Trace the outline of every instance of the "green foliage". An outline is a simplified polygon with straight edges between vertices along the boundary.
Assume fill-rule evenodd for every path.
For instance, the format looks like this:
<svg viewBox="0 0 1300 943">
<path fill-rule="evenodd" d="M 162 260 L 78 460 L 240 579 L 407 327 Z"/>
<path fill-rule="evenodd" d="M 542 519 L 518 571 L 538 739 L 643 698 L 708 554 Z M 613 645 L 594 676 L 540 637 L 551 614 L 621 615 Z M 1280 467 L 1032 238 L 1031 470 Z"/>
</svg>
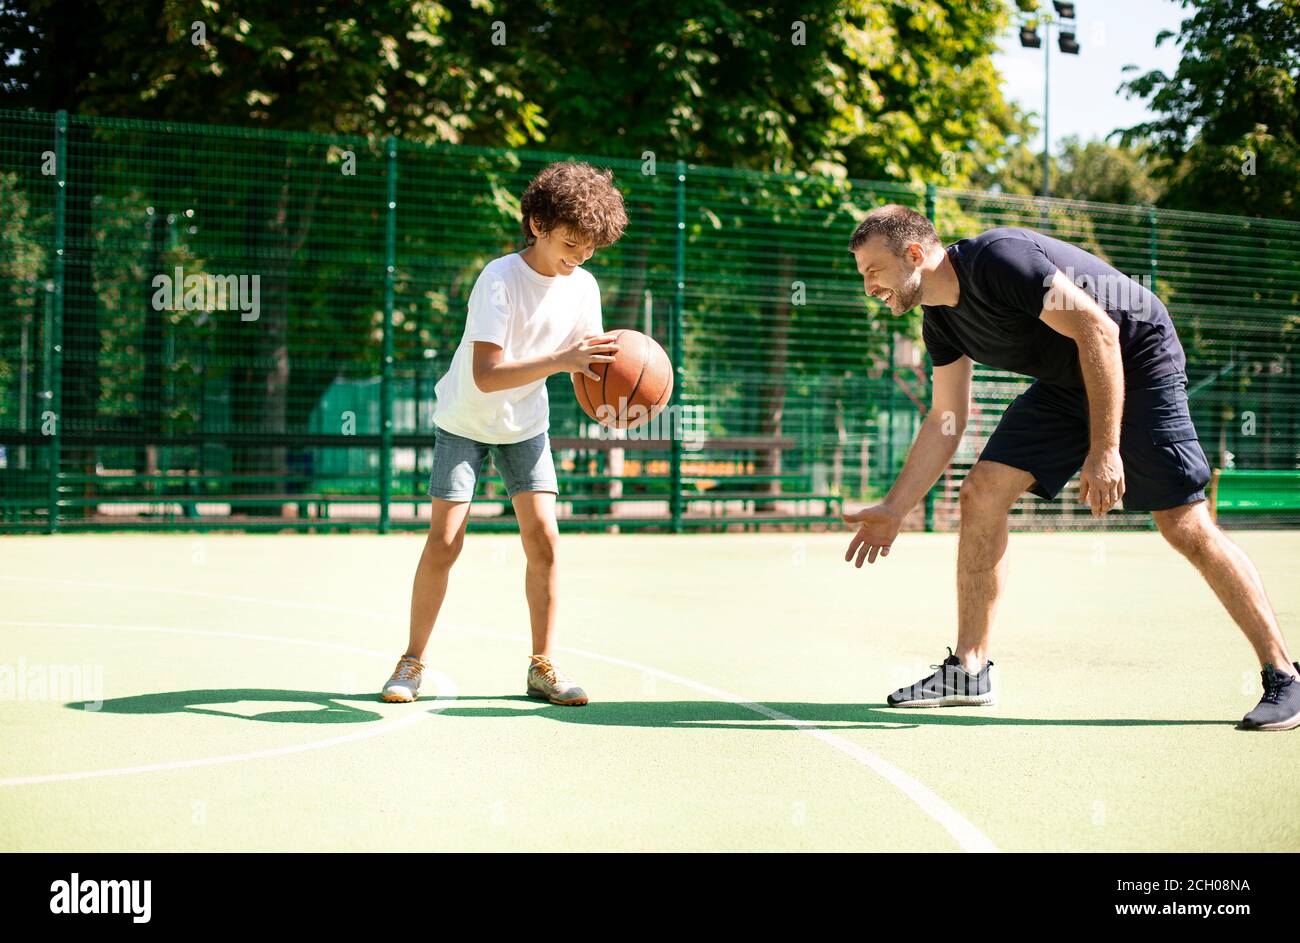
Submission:
<svg viewBox="0 0 1300 943">
<path fill-rule="evenodd" d="M 1124 84 L 1131 94 L 1145 99 L 1157 117 L 1123 132 L 1126 142 L 1150 137 L 1158 154 L 1166 160 L 1159 174 L 1168 187 L 1161 204 L 1176 208 L 1300 220 L 1300 65 L 1300 0 L 1182 0 L 1182 7 L 1191 9 L 1176 38 L 1183 55 L 1174 76 L 1153 69 Z M 1174 36 L 1167 31 L 1157 37 L 1158 45 Z"/>
<path fill-rule="evenodd" d="M 1052 196 L 1062 199 L 1133 205 L 1156 204 L 1164 190 L 1155 178 L 1155 160 L 1146 144 L 1115 145 L 1099 140 L 1084 142 L 1073 136 L 1062 140 L 1058 147 L 1059 155 L 1050 156 Z M 977 173 L 974 180 L 976 186 L 1011 194 L 1038 195 L 1042 190 L 1042 157 L 1021 144 L 1015 147 L 999 167 Z"/>
<path fill-rule="evenodd" d="M 191 4 L 106 0 L 93 6 L 61 0 L 32 0 L 25 14 L 0 17 L 0 49 L 6 52 L 0 85 L 13 105 L 75 112 L 352 135 L 400 134 L 415 140 L 489 140 L 514 147 L 537 139 L 538 112 L 520 90 L 529 64 L 509 56 L 495 55 L 486 32 L 449 25 L 450 11 L 440 3 L 403 0 L 354 0 L 310 6 L 267 3 L 250 8 L 209 0 Z"/>
<path fill-rule="evenodd" d="M 33 0 L 25 11 L 0 14 L 0 84 L 11 106 L 237 126 L 514 147 L 543 144 L 552 150 L 638 159 L 648 150 L 667 160 L 783 172 L 803 171 L 872 179 L 964 185 L 975 168 L 996 159 L 1022 119 L 1003 98 L 991 58 L 1009 13 L 1003 0 L 976 0 L 955 6 L 938 0 L 774 2 L 757 8 L 724 0 L 668 4 L 639 0 L 597 7 L 574 0 L 345 1 L 312 8 L 267 4 L 251 9 L 205 0 L 197 5 L 107 0 L 88 10 L 65 0 Z"/>
<path fill-rule="evenodd" d="M 19 372 L 25 368 L 34 374 L 34 358 L 38 358 L 42 315 L 47 293 L 41 276 L 47 256 L 41 240 L 47 235 L 48 217 L 34 214 L 28 196 L 21 187 L 19 175 L 12 173 L 0 173 L 0 278 L 0 307 L 5 313 L 0 319 L 0 420 L 15 424 L 18 399 L 16 389 L 20 382 Z"/>
</svg>

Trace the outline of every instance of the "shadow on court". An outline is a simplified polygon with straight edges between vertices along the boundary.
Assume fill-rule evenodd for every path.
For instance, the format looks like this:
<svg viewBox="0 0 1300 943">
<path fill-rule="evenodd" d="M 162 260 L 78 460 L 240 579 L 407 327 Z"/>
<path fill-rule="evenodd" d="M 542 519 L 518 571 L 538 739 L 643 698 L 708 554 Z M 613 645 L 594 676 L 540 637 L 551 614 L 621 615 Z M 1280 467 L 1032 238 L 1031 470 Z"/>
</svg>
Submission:
<svg viewBox="0 0 1300 943">
<path fill-rule="evenodd" d="M 385 719 L 383 714 L 341 702 L 375 702 L 376 698 L 372 692 L 353 694 L 274 689 L 206 689 L 138 695 L 104 700 L 96 710 L 95 702 L 86 701 L 70 702 L 65 707 L 93 713 L 124 714 L 170 714 L 177 713 L 200 714 L 263 722 L 306 724 L 342 724 L 370 722 Z M 259 703 L 276 704 L 280 709 L 251 713 L 219 709 L 219 705 L 230 706 L 235 704 L 254 705 Z M 285 704 L 303 703 L 300 709 L 283 709 Z"/>
<path fill-rule="evenodd" d="M 1236 722 L 1212 720 L 1170 720 L 1123 718 L 1013 718 L 984 713 L 956 713 L 954 709 L 899 709 L 880 704 L 846 704 L 807 702 L 766 702 L 755 705 L 790 717 L 794 721 L 771 718 L 738 704 L 716 701 L 648 701 L 594 702 L 579 708 L 546 704 L 524 696 L 459 697 L 454 704 L 477 701 L 518 703 L 519 707 L 472 707 L 450 706 L 438 712 L 445 717 L 538 717 L 576 724 L 694 729 L 758 730 L 823 729 L 913 729 L 925 726 L 1044 726 L 1063 727 L 1220 726 Z"/>
<path fill-rule="evenodd" d="M 1231 720 L 1108 718 L 1013 718 L 986 712 L 958 713 L 960 709 L 894 710 L 882 704 L 847 704 L 804 702 L 775 702 L 756 705 L 789 717 L 794 721 L 769 717 L 741 705 L 722 701 L 625 701 L 595 702 L 583 707 L 560 707 L 520 695 L 460 697 L 438 711 L 442 716 L 461 718 L 532 718 L 595 726 L 733 730 L 848 729 L 896 730 L 932 726 L 1152 727 L 1232 725 Z M 148 694 L 105 700 L 97 712 L 116 714 L 201 714 L 249 721 L 304 724 L 364 723 L 392 717 L 353 704 L 378 704 L 374 692 L 354 694 L 273 689 L 212 689 Z M 276 704 L 278 709 L 252 713 L 228 709 L 233 704 Z M 397 710 L 418 710 L 439 702 L 427 696 L 411 706 L 391 705 Z M 80 701 L 65 706 L 93 713 L 94 702 Z M 285 704 L 315 705 L 298 709 L 282 709 Z"/>
</svg>

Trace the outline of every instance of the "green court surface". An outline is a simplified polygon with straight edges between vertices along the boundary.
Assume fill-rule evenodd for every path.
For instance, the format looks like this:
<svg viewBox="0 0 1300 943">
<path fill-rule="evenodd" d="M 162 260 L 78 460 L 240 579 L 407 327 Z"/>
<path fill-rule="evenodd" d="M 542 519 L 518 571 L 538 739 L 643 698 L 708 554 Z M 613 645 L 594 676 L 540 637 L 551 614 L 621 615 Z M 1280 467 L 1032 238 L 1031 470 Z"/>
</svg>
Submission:
<svg viewBox="0 0 1300 943">
<path fill-rule="evenodd" d="M 375 695 L 406 643 L 405 614 L 422 536 L 61 536 L 0 539 L 0 672 L 0 849 L 11 850 L 1073 850 L 1300 850 L 1300 795 L 1286 773 L 1300 763 L 1300 733 L 1239 732 L 1235 724 L 1261 695 L 1251 650 L 1192 568 L 1151 533 L 1013 535 L 1010 583 L 999 614 L 992 655 L 1000 702 L 994 709 L 896 710 L 883 707 L 886 693 L 927 673 L 954 639 L 954 536 L 904 534 L 888 559 L 858 571 L 841 560 L 849 532 L 826 535 L 580 536 L 561 538 L 560 668 L 588 689 L 594 702 L 586 708 L 558 708 L 522 697 L 528 648 L 522 552 L 516 535 L 469 535 L 429 654 L 437 693 L 411 705 L 382 704 Z M 1294 650 L 1300 647 L 1299 533 L 1234 533 L 1259 566 Z M 102 708 L 84 706 L 102 680 Z"/>
</svg>

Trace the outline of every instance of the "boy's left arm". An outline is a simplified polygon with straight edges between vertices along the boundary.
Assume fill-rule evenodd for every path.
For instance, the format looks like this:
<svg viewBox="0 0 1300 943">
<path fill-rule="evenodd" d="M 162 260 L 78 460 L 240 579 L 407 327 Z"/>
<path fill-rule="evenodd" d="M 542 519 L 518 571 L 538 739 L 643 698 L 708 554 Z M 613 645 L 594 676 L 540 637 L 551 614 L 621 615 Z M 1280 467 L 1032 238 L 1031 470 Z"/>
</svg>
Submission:
<svg viewBox="0 0 1300 943">
<path fill-rule="evenodd" d="M 1089 405 L 1090 448 L 1081 472 L 1081 501 L 1088 502 L 1095 517 L 1104 514 L 1118 503 L 1126 490 L 1119 448 L 1124 389 L 1124 376 L 1117 324 L 1090 296 L 1059 270 L 1051 282 L 1040 318 L 1052 329 L 1074 340 L 1077 346 Z"/>
</svg>

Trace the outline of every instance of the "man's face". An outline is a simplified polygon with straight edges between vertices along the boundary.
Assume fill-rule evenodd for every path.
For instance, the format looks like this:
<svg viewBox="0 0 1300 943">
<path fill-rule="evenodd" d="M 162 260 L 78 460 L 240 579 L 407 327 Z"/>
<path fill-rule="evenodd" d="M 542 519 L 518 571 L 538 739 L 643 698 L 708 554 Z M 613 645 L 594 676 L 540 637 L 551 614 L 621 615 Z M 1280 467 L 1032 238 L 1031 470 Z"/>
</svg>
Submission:
<svg viewBox="0 0 1300 943">
<path fill-rule="evenodd" d="M 534 246 L 536 260 L 552 274 L 567 275 L 571 274 L 594 254 L 595 245 L 591 239 L 576 232 L 565 226 L 556 226 L 552 232 L 542 233 L 535 218 L 532 222 L 533 231 L 537 237 Z"/>
<path fill-rule="evenodd" d="M 865 293 L 886 302 L 892 314 L 898 315 L 910 309 L 920 302 L 922 292 L 921 266 L 924 256 L 918 244 L 911 244 L 901 257 L 891 249 L 884 236 L 874 236 L 854 251 L 858 271 L 863 276 Z"/>
</svg>

